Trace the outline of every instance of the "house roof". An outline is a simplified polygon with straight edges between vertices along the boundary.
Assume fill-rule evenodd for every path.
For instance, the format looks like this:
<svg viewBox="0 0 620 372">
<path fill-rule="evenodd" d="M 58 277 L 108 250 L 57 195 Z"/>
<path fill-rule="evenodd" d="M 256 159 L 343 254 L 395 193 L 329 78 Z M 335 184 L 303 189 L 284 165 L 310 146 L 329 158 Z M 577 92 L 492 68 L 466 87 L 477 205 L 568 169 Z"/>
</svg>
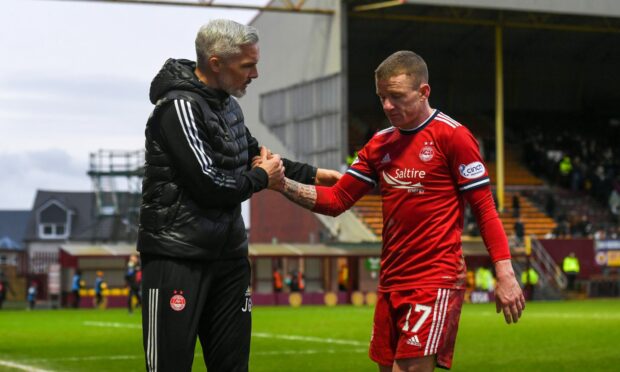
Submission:
<svg viewBox="0 0 620 372">
<path fill-rule="evenodd" d="M 27 210 L 4 210 L 0 212 L 0 249 L 19 250 L 23 249 L 23 241 L 31 211 Z"/>
<path fill-rule="evenodd" d="M 98 213 L 96 203 L 96 192 L 77 192 L 38 190 L 32 210 L 24 240 L 31 241 L 39 240 L 37 224 L 37 215 L 41 208 L 54 200 L 72 212 L 71 220 L 70 235 L 67 240 L 74 241 L 122 241 L 131 240 L 129 231 L 135 231 L 135 226 L 128 226 L 126 219 L 127 213 L 135 197 L 127 193 L 118 193 L 120 214 L 112 215 L 102 215 Z"/>
</svg>

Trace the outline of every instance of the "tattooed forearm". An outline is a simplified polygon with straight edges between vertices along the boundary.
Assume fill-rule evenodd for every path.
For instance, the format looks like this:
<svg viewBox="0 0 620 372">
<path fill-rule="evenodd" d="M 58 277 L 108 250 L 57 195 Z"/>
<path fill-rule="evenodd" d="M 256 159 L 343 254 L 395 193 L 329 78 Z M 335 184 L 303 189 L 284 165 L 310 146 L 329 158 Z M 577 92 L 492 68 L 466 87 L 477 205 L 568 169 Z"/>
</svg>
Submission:
<svg viewBox="0 0 620 372">
<path fill-rule="evenodd" d="M 316 200 L 317 195 L 315 186 L 302 184 L 287 178 L 285 178 L 284 188 L 281 192 L 290 200 L 295 203 L 307 209 L 311 209 L 315 206 Z"/>
</svg>

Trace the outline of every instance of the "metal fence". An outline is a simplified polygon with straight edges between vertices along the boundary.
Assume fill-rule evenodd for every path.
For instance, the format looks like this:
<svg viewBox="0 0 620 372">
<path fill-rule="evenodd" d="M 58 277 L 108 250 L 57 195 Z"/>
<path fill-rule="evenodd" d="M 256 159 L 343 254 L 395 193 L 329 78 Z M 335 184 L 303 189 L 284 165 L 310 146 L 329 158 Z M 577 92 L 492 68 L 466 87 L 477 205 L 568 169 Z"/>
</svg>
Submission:
<svg viewBox="0 0 620 372">
<path fill-rule="evenodd" d="M 263 94 L 260 98 L 260 116 L 263 123 L 281 140 L 288 150 L 294 154 L 297 160 L 325 168 L 339 169 L 345 160 L 346 139 L 343 128 L 344 123 L 343 114 L 342 79 L 340 74 L 335 74 Z"/>
</svg>

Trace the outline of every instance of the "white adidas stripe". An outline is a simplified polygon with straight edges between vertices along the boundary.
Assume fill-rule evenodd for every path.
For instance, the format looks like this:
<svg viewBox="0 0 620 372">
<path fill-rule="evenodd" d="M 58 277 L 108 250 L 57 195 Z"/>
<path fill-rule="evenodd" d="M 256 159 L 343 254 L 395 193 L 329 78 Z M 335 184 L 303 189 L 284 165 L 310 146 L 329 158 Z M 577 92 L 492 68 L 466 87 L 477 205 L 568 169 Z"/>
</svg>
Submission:
<svg viewBox="0 0 620 372">
<path fill-rule="evenodd" d="M 190 103 L 186 100 L 176 99 L 174 102 L 178 117 L 187 141 L 190 147 L 201 167 L 202 172 L 210 177 L 217 185 L 222 186 L 234 187 L 236 183 L 234 178 L 225 175 L 221 172 L 216 171 L 211 167 L 212 161 L 206 153 L 202 140 L 198 137 L 198 133 Z"/>
<path fill-rule="evenodd" d="M 443 113 L 440 113 L 436 116 L 438 117 L 448 121 L 457 126 L 462 126 L 460 123 Z"/>
<path fill-rule="evenodd" d="M 157 372 L 157 365 L 158 357 L 157 359 L 158 344 L 157 336 L 158 304 L 158 299 L 159 289 L 149 289 L 149 310 L 148 325 L 147 346 L 147 350 L 146 352 L 147 356 L 148 372 Z"/>
<path fill-rule="evenodd" d="M 445 289 L 439 289 L 434 308 L 433 309 L 433 319 L 430 330 L 425 349 L 424 355 L 432 355 L 436 353 L 438 342 L 443 324 L 443 320 L 445 316 L 445 307 L 449 294 L 449 290 Z"/>
<path fill-rule="evenodd" d="M 424 355 L 429 355 L 430 347 L 432 341 L 437 320 L 437 311 L 439 307 L 441 292 L 442 294 L 442 289 L 439 289 L 435 304 L 433 308 L 433 318 L 430 329 L 426 344 Z"/>
<path fill-rule="evenodd" d="M 412 309 L 412 305 L 410 304 L 409 310 L 407 314 L 405 323 L 403 327 L 402 328 L 403 331 L 408 331 L 409 329 L 409 323 L 408 323 L 411 313 Z M 414 336 L 415 338 L 415 335 Z"/>
<path fill-rule="evenodd" d="M 441 337 L 443 328 L 445 321 L 450 294 L 450 290 L 445 288 L 444 293 L 444 297 L 442 300 L 442 305 L 440 321 L 436 338 L 435 339 L 434 344 L 432 348 L 431 354 L 436 354 Z"/>
<path fill-rule="evenodd" d="M 194 133 L 190 125 L 186 124 L 188 120 L 187 115 L 185 108 L 186 101 L 176 99 L 174 102 L 178 117 L 182 127 L 182 129 L 189 144 L 192 151 L 196 157 L 200 164 L 203 171 L 206 172 L 210 159 L 205 159 L 206 155 L 199 152 L 198 144 L 199 140 L 197 137 L 197 133 Z M 191 106 L 190 109 L 191 112 Z"/>
<path fill-rule="evenodd" d="M 457 128 L 457 125 L 454 124 L 442 118 L 438 117 L 436 117 L 435 120 L 442 122 L 448 125 L 453 128 Z"/>
<path fill-rule="evenodd" d="M 439 341 L 442 331 L 446 313 L 446 307 L 449 294 L 449 290 L 443 288 L 442 296 L 440 302 L 440 307 L 438 311 L 438 324 L 435 330 L 435 335 L 433 339 L 433 344 L 431 345 L 430 354 L 436 354 Z"/>
</svg>

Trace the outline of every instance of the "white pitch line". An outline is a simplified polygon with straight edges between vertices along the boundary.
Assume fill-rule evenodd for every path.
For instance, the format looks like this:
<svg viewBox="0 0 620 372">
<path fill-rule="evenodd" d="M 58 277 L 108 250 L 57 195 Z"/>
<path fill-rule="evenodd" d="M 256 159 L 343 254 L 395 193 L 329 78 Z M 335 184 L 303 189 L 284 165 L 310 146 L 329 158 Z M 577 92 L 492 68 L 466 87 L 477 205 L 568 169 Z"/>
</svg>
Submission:
<svg viewBox="0 0 620 372">
<path fill-rule="evenodd" d="M 551 318 L 558 319 L 556 318 L 571 319 L 581 319 L 604 320 L 620 320 L 620 314 L 606 313 L 572 313 L 568 312 L 564 313 L 528 313 L 527 308 L 523 313 L 523 318 Z M 478 315 L 485 316 L 491 316 L 500 315 L 493 312 L 482 312 Z M 476 315 L 474 314 L 467 314 L 470 315 Z"/>
<path fill-rule="evenodd" d="M 294 335 L 285 335 L 268 333 L 255 332 L 251 333 L 253 337 L 264 338 L 283 339 L 281 340 L 298 341 L 311 342 L 343 345 L 364 346 L 368 346 L 368 342 L 362 342 L 354 340 L 348 340 L 328 338 Z M 95 321 L 87 321 L 82 324 L 89 326 L 123 328 L 141 328 L 141 326 L 136 324 L 126 323 L 101 322 Z"/>
<path fill-rule="evenodd" d="M 271 338 L 287 340 L 312 342 L 332 344 L 350 345 L 357 346 L 367 346 L 369 343 L 352 340 L 347 340 L 315 337 L 294 335 L 285 335 L 265 333 L 253 332 L 252 336 L 256 337 L 265 338 Z"/>
<path fill-rule="evenodd" d="M 112 356 L 92 356 L 70 357 L 49 358 L 45 359 L 33 359 L 27 360 L 31 362 L 34 361 L 38 362 L 61 361 L 67 361 L 72 362 L 70 361 L 79 362 L 83 361 L 106 360 L 122 360 L 139 359 L 144 358 L 144 355 L 114 355 Z"/>
<path fill-rule="evenodd" d="M 103 327 L 114 328 L 125 328 L 140 329 L 143 327 L 142 326 L 138 324 L 126 323 L 104 322 L 94 321 L 85 321 L 82 325 L 89 326 Z"/>
<path fill-rule="evenodd" d="M 31 372 L 51 372 L 53 371 L 49 370 L 42 369 L 27 365 L 13 362 L 4 360 L 0 360 L 0 366 L 4 366 L 24 371 Z"/>
<path fill-rule="evenodd" d="M 353 349 L 349 350 L 333 349 L 327 350 L 281 350 L 277 351 L 255 352 L 251 352 L 251 355 L 260 356 L 269 356 L 292 355 L 304 355 L 327 354 L 340 354 L 349 352 L 352 353 L 365 353 L 369 351 L 366 349 Z"/>
<path fill-rule="evenodd" d="M 292 355 L 304 355 L 327 354 L 358 353 L 366 353 L 368 349 L 344 349 L 346 350 L 339 349 L 317 350 L 308 349 L 306 350 L 285 350 L 256 352 L 251 352 L 252 355 L 257 356 L 269 356 Z M 76 362 L 100 360 L 123 360 L 140 359 L 144 358 L 144 355 L 127 355 L 105 356 L 93 356 L 71 357 L 40 359 L 30 359 L 29 362 L 37 362 L 41 363 L 53 361 L 63 361 Z M 26 371 L 39 372 L 53 372 L 37 369 L 29 369 Z M 203 355 L 196 352 L 195 357 L 201 358 Z M 0 366 L 2 362 L 0 361 Z"/>
</svg>

